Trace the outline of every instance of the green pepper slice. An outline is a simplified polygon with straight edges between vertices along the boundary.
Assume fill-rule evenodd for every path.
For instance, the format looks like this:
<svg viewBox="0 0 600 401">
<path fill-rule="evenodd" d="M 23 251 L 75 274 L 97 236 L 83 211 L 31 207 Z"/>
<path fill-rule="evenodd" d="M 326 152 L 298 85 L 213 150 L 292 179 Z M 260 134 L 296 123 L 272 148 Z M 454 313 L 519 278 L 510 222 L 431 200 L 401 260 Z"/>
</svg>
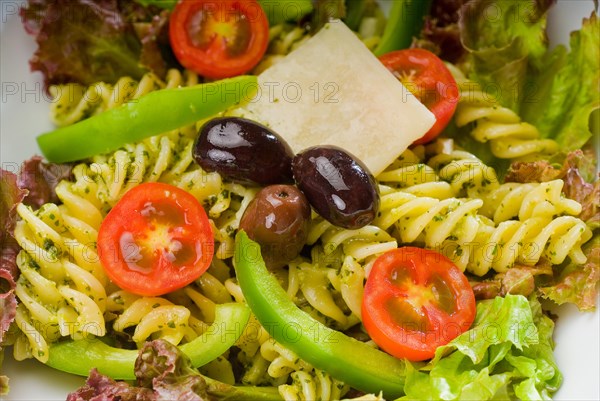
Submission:
<svg viewBox="0 0 600 401">
<path fill-rule="evenodd" d="M 208 386 L 207 393 L 219 401 L 281 401 L 283 400 L 279 393 L 277 387 L 242 386 L 234 386 L 217 381 L 206 376 L 202 375 Z"/>
<path fill-rule="evenodd" d="M 395 399 L 403 394 L 405 375 L 405 361 L 393 357 L 368 345 L 320 323 L 298 308 L 290 299 L 275 277 L 267 270 L 260 253 L 260 245 L 249 239 L 245 231 L 239 231 L 236 237 L 234 260 L 238 281 L 247 302 L 261 324 L 275 340 L 287 347 L 316 368 L 326 371 L 334 377 L 357 389 L 371 393 L 379 393 L 381 390 L 386 398 Z"/>
<path fill-rule="evenodd" d="M 96 368 L 99 372 L 114 379 L 131 380 L 135 379 L 134 369 L 135 361 L 138 355 L 138 350 L 128 350 L 115 348 L 96 338 L 91 339 L 69 340 L 51 345 L 48 360 L 46 364 L 56 369 L 81 376 L 87 376 L 92 368 Z M 244 304 L 236 303 L 216 304 L 215 320 L 205 333 L 188 343 L 180 346 L 181 350 L 189 357 L 194 367 L 199 367 L 215 359 L 231 347 L 241 335 L 250 317 L 250 310 Z"/>
<path fill-rule="evenodd" d="M 313 11 L 313 5 L 311 0 L 258 0 L 268 18 L 269 24 L 272 27 L 276 25 L 281 24 L 287 21 L 299 21 L 303 17 Z"/>
<path fill-rule="evenodd" d="M 271 27 L 288 21 L 298 21 L 304 16 L 310 13 L 313 9 L 313 5 L 311 0 L 258 0 L 258 1 L 268 18 Z M 154 5 L 164 9 L 172 10 L 177 3 L 177 0 L 135 0 L 144 6 Z"/>
<path fill-rule="evenodd" d="M 238 77 L 187 87 L 160 90 L 148 93 L 140 98 L 71 125 L 38 136 L 37 141 L 41 151 L 48 161 L 59 163 L 81 160 L 97 154 L 113 151 L 126 144 L 188 125 L 226 110 L 231 107 L 244 104 L 253 99 L 258 89 L 256 76 L 240 76 Z"/>
<path fill-rule="evenodd" d="M 380 56 L 391 51 L 408 48 L 411 44 L 414 36 L 417 36 L 422 28 L 425 16 L 429 13 L 432 0 L 394 0 L 385 29 L 381 39 L 377 47 L 374 51 L 375 56 Z"/>
</svg>

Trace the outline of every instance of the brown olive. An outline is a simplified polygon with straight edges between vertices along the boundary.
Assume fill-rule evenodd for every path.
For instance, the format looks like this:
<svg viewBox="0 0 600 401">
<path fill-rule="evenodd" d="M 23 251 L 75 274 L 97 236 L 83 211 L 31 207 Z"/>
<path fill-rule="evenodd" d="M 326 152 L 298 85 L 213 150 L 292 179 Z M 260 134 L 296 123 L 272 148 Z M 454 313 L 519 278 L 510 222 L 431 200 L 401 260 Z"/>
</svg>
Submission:
<svg viewBox="0 0 600 401">
<path fill-rule="evenodd" d="M 236 117 L 223 117 L 213 119 L 207 122 L 200 130 L 193 149 L 193 156 L 195 160 L 204 170 L 212 172 L 216 171 L 226 178 L 243 183 L 254 183 L 262 185 L 268 185 L 282 183 L 292 183 L 291 164 L 293 153 L 288 144 L 277 134 L 266 127 L 254 121 Z"/>
<path fill-rule="evenodd" d="M 349 229 L 356 229 L 371 223 L 377 214 L 380 202 L 378 188 L 375 179 L 364 164 L 351 154 L 336 146 L 316 146 L 307 149 L 294 157 L 292 164 L 292 169 L 297 185 L 305 195 L 316 212 L 334 225 Z"/>
<path fill-rule="evenodd" d="M 311 213 L 310 205 L 302 192 L 294 186 L 288 185 L 271 185 L 260 190 L 248 206 L 243 215 L 240 222 L 240 229 L 245 230 L 249 237 L 261 245 L 261 253 L 268 268 L 279 268 L 298 256 L 306 241 Z"/>
</svg>

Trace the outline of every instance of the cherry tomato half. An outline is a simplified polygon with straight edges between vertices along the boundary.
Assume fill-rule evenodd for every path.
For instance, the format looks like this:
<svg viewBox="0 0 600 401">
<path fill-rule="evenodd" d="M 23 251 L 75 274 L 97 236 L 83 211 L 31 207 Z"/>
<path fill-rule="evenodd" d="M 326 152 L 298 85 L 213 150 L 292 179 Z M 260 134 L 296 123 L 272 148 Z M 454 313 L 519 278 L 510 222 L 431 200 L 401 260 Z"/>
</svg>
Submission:
<svg viewBox="0 0 600 401">
<path fill-rule="evenodd" d="M 455 80 L 450 71 L 436 55 L 424 49 L 405 49 L 383 54 L 379 59 L 406 87 L 413 94 L 435 115 L 436 121 L 432 128 L 421 138 L 414 142 L 415 145 L 422 144 L 429 142 L 439 135 L 447 125 L 454 114 L 459 98 L 459 91 Z"/>
<path fill-rule="evenodd" d="M 387 252 L 376 259 L 366 283 L 362 307 L 363 324 L 374 342 L 387 352 L 396 357 L 417 361 L 429 359 L 434 356 L 436 348 L 447 343 L 468 329 L 474 321 L 476 310 L 475 297 L 467 278 L 457 266 L 444 256 L 436 252 L 413 247 L 404 247 Z"/>
<path fill-rule="evenodd" d="M 98 250 L 101 262 L 109 278 L 121 288 L 140 295 L 152 296 L 161 295 L 178 289 L 192 282 L 207 270 L 212 260 L 214 247 L 213 233 L 207 216 L 201 204 L 189 193 L 171 185 L 160 183 L 147 183 L 131 188 L 111 210 L 101 224 L 98 236 Z"/>
<path fill-rule="evenodd" d="M 255 0 L 179 0 L 170 17 L 169 28 L 170 42 L 176 58 L 183 66 L 209 78 L 218 79 L 244 74 L 257 65 L 266 51 L 269 39 L 269 27 L 267 18 L 259 3 Z"/>
</svg>

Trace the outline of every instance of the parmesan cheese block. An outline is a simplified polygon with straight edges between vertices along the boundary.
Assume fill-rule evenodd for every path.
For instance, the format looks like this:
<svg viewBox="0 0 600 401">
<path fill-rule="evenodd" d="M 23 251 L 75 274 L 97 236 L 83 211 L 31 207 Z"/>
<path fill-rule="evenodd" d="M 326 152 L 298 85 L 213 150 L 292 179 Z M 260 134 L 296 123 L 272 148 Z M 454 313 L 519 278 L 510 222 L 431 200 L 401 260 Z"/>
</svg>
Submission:
<svg viewBox="0 0 600 401">
<path fill-rule="evenodd" d="M 411 143 L 425 134 L 435 122 L 435 116 L 411 94 L 381 63 L 343 22 L 334 20 L 300 47 L 258 76 L 259 90 L 256 98 L 245 107 L 244 114 L 270 127 L 287 141 L 295 153 L 315 145 L 336 145 L 352 153 L 365 163 L 374 175 L 379 174 L 405 150 Z"/>
</svg>

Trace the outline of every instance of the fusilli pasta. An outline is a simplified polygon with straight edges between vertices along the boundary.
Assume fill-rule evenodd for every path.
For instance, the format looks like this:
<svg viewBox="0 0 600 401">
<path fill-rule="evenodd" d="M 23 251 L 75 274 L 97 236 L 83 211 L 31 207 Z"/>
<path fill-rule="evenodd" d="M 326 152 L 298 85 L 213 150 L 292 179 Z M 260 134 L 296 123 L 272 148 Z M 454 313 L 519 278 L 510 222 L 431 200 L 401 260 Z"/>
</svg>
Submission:
<svg viewBox="0 0 600 401">
<path fill-rule="evenodd" d="M 451 68 L 460 90 L 460 96 L 455 115 L 455 122 L 458 127 L 463 127 L 470 123 L 476 123 L 474 128 L 471 132 L 472 137 L 479 142 L 490 142 L 491 151 L 496 157 L 506 159 L 514 159 L 533 154 L 552 154 L 558 151 L 558 146 L 556 142 L 550 139 L 542 139 L 540 134 L 536 127 L 523 121 L 515 112 L 499 104 L 492 94 L 488 93 L 475 82 L 467 80 L 457 68 Z"/>
<path fill-rule="evenodd" d="M 380 183 L 420 196 L 429 196 L 439 199 L 443 199 L 455 196 L 457 192 L 455 188 L 452 188 L 448 182 L 441 180 L 434 168 L 424 162 L 423 155 L 419 156 L 416 151 L 424 151 L 422 146 L 412 150 L 408 149 L 395 161 L 391 165 L 378 175 L 377 179 Z"/>
<path fill-rule="evenodd" d="M 532 217 L 550 217 L 565 214 L 576 216 L 581 213 L 581 205 L 574 200 L 566 198 L 562 193 L 563 181 L 559 179 L 548 182 L 523 184 L 517 183 L 505 183 L 483 196 L 484 204 L 481 210 L 482 214 L 493 219 L 496 224 L 506 220 L 517 218 L 522 221 Z"/>
<path fill-rule="evenodd" d="M 449 183 L 454 196 L 466 196 L 470 198 L 480 198 L 491 190 L 495 189 L 499 184 L 498 178 L 494 169 L 486 165 L 479 159 L 469 152 L 453 148 L 446 152 L 439 153 L 433 156 L 427 161 L 427 165 L 434 171 L 438 173 L 441 181 Z"/>
<path fill-rule="evenodd" d="M 569 256 L 574 263 L 585 264 L 586 258 L 581 249 L 582 245 L 592 237 L 592 232 L 582 220 L 572 216 L 561 216 L 556 218 L 540 217 L 530 218 L 524 221 L 510 220 L 502 222 L 496 226 L 489 220 L 486 225 L 484 217 L 472 246 L 473 250 L 468 269 L 475 274 L 482 275 L 493 269 L 498 272 L 505 272 L 516 263 L 532 266 L 536 264 L 542 256 L 549 260 L 553 264 L 561 264 Z"/>
<path fill-rule="evenodd" d="M 111 154 L 94 157 L 92 163 L 83 163 L 73 168 L 74 181 L 61 181 L 55 189 L 62 205 L 47 204 L 35 211 L 21 204 L 17 207 L 20 218 L 14 233 L 22 249 L 18 259 L 22 273 L 17 285 L 17 293 L 22 305 L 18 323 L 31 333 L 24 333 L 29 340 L 20 339 L 22 358 L 31 355 L 42 360 L 47 357 L 47 345 L 64 335 L 78 338 L 84 335 L 105 335 L 107 321 L 113 321 L 111 330 L 125 337 L 130 337 L 126 329 L 134 326 L 131 340 L 139 344 L 149 338 L 164 338 L 175 344 L 196 338 L 214 318 L 214 303 L 229 302 L 231 298 L 220 281 L 207 273 L 200 280 L 177 293 L 170 294 L 176 303 L 164 298 L 139 297 L 114 288 L 109 284 L 96 252 L 96 240 L 102 219 L 128 189 L 143 182 L 154 181 L 166 182 L 186 189 L 207 206 L 216 227 L 215 232 L 222 233 L 223 258 L 230 257 L 232 246 L 231 232 L 237 227 L 241 212 L 254 193 L 234 184 L 224 184 L 217 173 L 206 173 L 192 160 L 191 151 L 193 139 L 178 131 L 129 145 Z M 237 196 L 235 191 L 242 192 L 242 196 Z"/>
<path fill-rule="evenodd" d="M 502 273 L 517 262 L 528 265 L 535 265 L 543 255 L 553 264 L 561 264 L 567 256 L 577 263 L 586 262 L 580 247 L 593 236 L 585 223 L 576 217 L 562 214 L 578 214 L 581 207 L 578 203 L 560 196 L 561 181 L 539 184 L 533 190 L 526 184 L 511 185 L 517 194 L 524 193 L 532 199 L 523 197 L 501 202 L 494 214 L 495 222 L 480 213 L 485 203 L 480 199 L 463 199 L 451 198 L 443 200 L 418 196 L 388 189 L 383 191 L 381 210 L 375 224 L 384 229 L 394 226 L 393 231 L 400 243 L 421 245 L 439 251 L 454 261 L 460 267 L 481 276 L 491 269 Z M 525 192 L 518 189 L 523 185 Z M 490 205 L 487 210 L 495 210 Z M 522 217 L 521 221 L 512 219 Z M 558 199 L 554 203 L 552 196 Z"/>
<path fill-rule="evenodd" d="M 146 73 L 139 82 L 129 77 L 121 77 L 114 86 L 103 82 L 94 83 L 87 88 L 79 84 L 72 83 L 68 84 L 50 86 L 49 91 L 53 99 L 50 108 L 50 119 L 56 126 L 64 126 L 72 124 L 89 117 L 137 99 L 145 94 L 158 89 L 173 88 L 181 86 L 190 86 L 199 83 L 199 77 L 188 69 L 182 74 L 179 70 L 171 69 L 167 73 L 164 81 L 152 73 Z"/>
</svg>

